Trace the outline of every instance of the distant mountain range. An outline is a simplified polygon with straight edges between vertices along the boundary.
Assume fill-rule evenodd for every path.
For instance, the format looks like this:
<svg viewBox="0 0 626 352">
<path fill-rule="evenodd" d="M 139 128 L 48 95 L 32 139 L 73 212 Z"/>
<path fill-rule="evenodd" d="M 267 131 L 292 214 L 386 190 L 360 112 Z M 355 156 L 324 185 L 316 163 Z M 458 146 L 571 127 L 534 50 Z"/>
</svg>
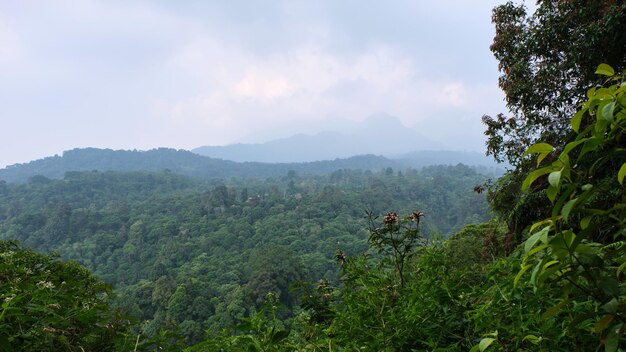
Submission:
<svg viewBox="0 0 626 352">
<path fill-rule="evenodd" d="M 284 175 L 291 170 L 304 174 L 327 174 L 339 169 L 355 169 L 370 170 L 391 167 L 399 167 L 398 163 L 380 156 L 367 155 L 329 161 L 324 161 L 305 163 L 283 163 L 273 164 L 253 162 L 245 162 L 241 163 L 201 156 L 189 151 L 162 148 L 145 151 L 112 150 L 107 149 L 86 148 L 72 150 L 64 152 L 62 156 L 55 156 L 20 164 L 12 165 L 0 170 L 0 179 L 9 182 L 25 182 L 32 176 L 41 175 L 51 178 L 62 178 L 67 171 L 159 171 L 168 170 L 175 173 L 204 179 L 234 177 L 262 178 L 280 176 Z"/>
<path fill-rule="evenodd" d="M 335 127 L 338 131 L 328 131 L 310 135 L 300 134 L 263 143 L 199 147 L 191 151 L 160 148 L 146 151 L 85 148 L 66 151 L 60 156 L 54 156 L 21 164 L 12 165 L 0 170 L 0 179 L 9 182 L 25 182 L 36 174 L 51 178 L 63 178 L 67 171 L 159 171 L 168 170 L 175 173 L 202 179 L 237 177 L 262 178 L 282 176 L 292 170 L 301 174 L 318 175 L 328 174 L 340 169 L 369 170 L 419 168 L 431 165 L 455 165 L 461 163 L 466 165 L 484 167 L 483 171 L 498 174 L 506 166 L 496 164 L 492 159 L 480 153 L 463 151 L 446 151 L 444 146 L 403 125 L 398 118 L 385 114 L 376 114 L 361 122 L 351 122 L 339 119 Z"/>
<path fill-rule="evenodd" d="M 353 156 L 348 158 L 311 162 L 287 163 L 237 162 L 202 156 L 185 150 L 162 148 L 145 151 L 136 151 L 87 148 L 67 151 L 61 156 L 54 156 L 21 164 L 12 165 L 0 170 L 0 179 L 9 182 L 24 182 L 36 175 L 42 175 L 49 178 L 62 178 L 68 171 L 160 171 L 167 170 L 192 177 L 205 179 L 237 177 L 250 178 L 282 177 L 292 170 L 300 174 L 315 175 L 329 174 L 340 169 L 367 170 L 380 170 L 390 167 L 396 170 L 419 167 L 436 164 L 452 164 L 481 165 L 488 172 L 498 173 L 493 164 L 481 162 L 480 153 L 437 151 L 425 151 L 406 154 L 397 159 L 391 159 L 380 156 L 370 155 Z"/>
<path fill-rule="evenodd" d="M 374 154 L 391 157 L 418 150 L 440 150 L 445 148 L 441 143 L 437 143 L 413 129 L 406 127 L 395 117 L 385 114 L 378 114 L 371 116 L 361 123 L 354 123 L 349 129 L 351 133 L 344 133 L 336 131 L 328 131 L 310 135 L 300 134 L 263 143 L 245 144 L 234 144 L 226 146 L 204 146 L 191 150 L 197 154 L 222 159 L 242 162 L 251 161 L 275 163 L 282 162 L 303 162 L 323 160 L 332 160 L 336 158 L 346 158 L 356 155 Z"/>
</svg>

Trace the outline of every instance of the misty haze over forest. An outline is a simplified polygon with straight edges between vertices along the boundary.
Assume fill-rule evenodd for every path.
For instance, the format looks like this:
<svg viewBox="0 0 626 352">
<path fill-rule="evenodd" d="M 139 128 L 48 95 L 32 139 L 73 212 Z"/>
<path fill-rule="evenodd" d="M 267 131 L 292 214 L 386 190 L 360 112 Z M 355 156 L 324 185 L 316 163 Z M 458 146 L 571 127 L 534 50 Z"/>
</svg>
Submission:
<svg viewBox="0 0 626 352">
<path fill-rule="evenodd" d="M 461 1 L 288 0 L 170 1 L 162 0 L 0 1 L 0 257 L 0 351 L 270 352 L 427 351 L 451 352 L 572 351 L 626 352 L 626 2 L 613 0 Z"/>
</svg>

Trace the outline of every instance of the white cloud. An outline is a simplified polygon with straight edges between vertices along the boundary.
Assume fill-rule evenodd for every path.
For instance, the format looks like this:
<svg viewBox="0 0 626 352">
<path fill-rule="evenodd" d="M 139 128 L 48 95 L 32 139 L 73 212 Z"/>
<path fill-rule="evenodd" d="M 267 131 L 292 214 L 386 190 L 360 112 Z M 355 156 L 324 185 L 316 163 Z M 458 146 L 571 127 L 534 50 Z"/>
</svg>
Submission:
<svg viewBox="0 0 626 352">
<path fill-rule="evenodd" d="M 212 131 L 220 131 L 217 140 L 230 142 L 262 130 L 272 129 L 282 124 L 300 121 L 324 120 L 330 116 L 340 116 L 354 120 L 360 120 L 375 112 L 385 111 L 399 117 L 408 125 L 427 120 L 438 110 L 450 106 L 461 108 L 467 104 L 467 89 L 464 83 L 440 77 L 419 76 L 416 61 L 400 50 L 386 45 L 374 45 L 361 52 L 335 53 L 324 50 L 322 46 L 302 46 L 268 56 L 260 56 L 243 48 L 229 47 L 217 41 L 204 38 L 185 45 L 169 60 L 170 68 L 191 79 L 190 86 L 197 86 L 201 93 L 192 98 L 161 102 L 159 108 L 167 118 L 182 123 L 207 126 Z M 197 141 L 198 145 L 209 142 Z"/>
<path fill-rule="evenodd" d="M 449 104 L 456 107 L 463 106 L 466 102 L 466 90 L 463 83 L 457 82 L 452 82 L 454 83 L 447 84 L 442 87 L 441 93 L 438 98 L 438 101 L 443 104 Z"/>
<path fill-rule="evenodd" d="M 462 133 L 480 129 L 480 115 L 502 110 L 501 96 L 497 88 L 495 64 L 487 47 L 491 39 L 490 8 L 494 0 L 476 2 L 449 13 L 448 7 L 465 3 L 460 0 L 450 0 L 428 5 L 405 0 L 395 3 L 322 1 L 311 3 L 280 1 L 266 3 L 134 1 L 38 1 L 0 2 L 0 119 L 17 132 L 0 143 L 0 150 L 29 150 L 21 155 L 46 155 L 45 150 L 58 150 L 89 145 L 141 149 L 162 146 L 192 148 L 200 145 L 231 143 L 264 135 L 297 132 L 314 133 L 315 126 L 330 126 L 333 119 L 361 120 L 374 113 L 385 112 L 400 118 L 406 125 L 441 124 L 441 138 L 446 138 L 446 128 Z M 0 160 L 0 165 L 27 160 L 17 152 Z M 33 126 L 46 126 L 33 144 L 28 136 Z M 482 140 L 481 134 L 467 138 Z"/>
</svg>

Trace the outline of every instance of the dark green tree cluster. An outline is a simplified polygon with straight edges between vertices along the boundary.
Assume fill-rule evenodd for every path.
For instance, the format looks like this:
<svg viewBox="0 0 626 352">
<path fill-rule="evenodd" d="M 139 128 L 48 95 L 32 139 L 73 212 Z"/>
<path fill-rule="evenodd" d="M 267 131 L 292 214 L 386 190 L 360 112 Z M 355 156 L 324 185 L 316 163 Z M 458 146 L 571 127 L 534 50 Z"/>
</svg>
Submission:
<svg viewBox="0 0 626 352">
<path fill-rule="evenodd" d="M 53 256 L 40 254 L 19 246 L 16 242 L 0 241 L 0 348 L 5 351 L 113 351 L 123 347 L 130 348 L 130 339 L 120 341 L 119 337 L 128 333 L 129 322 L 123 317 L 110 309 L 111 286 L 98 280 L 86 269 L 75 262 L 60 262 Z"/>
<path fill-rule="evenodd" d="M 487 152 L 500 160 L 507 160 L 514 166 L 523 160 L 522 154 L 530 145 L 539 140 L 562 147 L 567 138 L 569 119 L 577 111 L 577 105 L 585 99 L 585 93 L 588 88 L 603 81 L 594 73 L 597 64 L 606 63 L 619 71 L 626 68 L 626 5 L 623 1 L 603 0 L 596 1 L 578 0 L 557 1 L 553 0 L 538 0 L 536 12 L 528 15 L 524 5 L 509 2 L 494 9 L 492 20 L 495 26 L 496 34 L 491 49 L 499 63 L 501 74 L 499 84 L 504 93 L 511 116 L 499 115 L 495 118 L 487 116 L 482 118 L 488 128 L 485 133 L 488 137 Z"/>
<path fill-rule="evenodd" d="M 39 177 L 26 184 L 5 184 L 0 197 L 0 238 L 16 239 L 28 247 L 44 251 L 56 251 L 67 259 L 77 260 L 117 289 L 114 305 L 139 320 L 143 335 L 154 336 L 161 329 L 175 326 L 191 343 L 203 340 L 206 332 L 216 334 L 257 310 L 269 292 L 275 294 L 281 307 L 276 314 L 281 320 L 290 317 L 300 304 L 299 294 L 290 289 L 300 281 L 316 281 L 322 278 L 337 283 L 338 276 L 333 256 L 338 247 L 353 255 L 367 250 L 365 209 L 378 213 L 390 207 L 404 211 L 418 206 L 428 215 L 423 221 L 423 233 L 426 237 L 447 235 L 465 223 L 485 221 L 488 217 L 488 207 L 483 195 L 473 193 L 472 188 L 487 178 L 468 166 L 458 165 L 431 167 L 419 170 L 369 172 L 339 170 L 327 176 L 306 177 L 291 171 L 281 178 L 262 180 L 237 179 L 206 181 L 196 181 L 171 173 L 73 172 L 60 181 Z"/>
<path fill-rule="evenodd" d="M 289 335 L 274 343 L 256 344 L 274 323 L 270 316 L 265 330 L 244 334 L 250 342 L 230 349 L 232 340 L 245 341 L 233 335 L 216 341 L 224 350 L 282 350 L 339 351 L 345 350 L 406 351 L 436 350 L 441 351 L 593 350 L 616 351 L 626 348 L 625 328 L 626 286 L 623 276 L 626 269 L 625 221 L 626 197 L 623 184 L 626 173 L 626 73 L 619 73 L 626 65 L 624 3 L 612 1 L 538 1 L 538 11 L 528 20 L 523 9 L 509 3 L 493 10 L 498 33 L 493 48 L 505 74 L 501 82 L 515 116 L 511 119 L 487 119 L 490 152 L 511 161 L 515 169 L 491 187 L 489 198 L 499 217 L 495 222 L 467 228 L 444 242 L 418 246 L 413 254 L 402 250 L 411 247 L 419 233 L 401 225 L 401 219 L 395 212 L 385 215 L 382 226 L 370 226 L 370 244 L 376 251 L 352 258 L 339 251 L 342 286 L 332 289 L 322 282 L 309 293 L 308 309 L 288 327 Z"/>
<path fill-rule="evenodd" d="M 294 170 L 272 179 L 195 181 L 170 173 L 68 173 L 62 181 L 34 175 L 25 185 L 0 183 L 0 238 L 13 238 L 39 250 L 56 250 L 66 258 L 78 260 L 100 277 L 115 284 L 118 294 L 110 307 L 111 289 L 73 261 L 68 263 L 20 247 L 14 242 L 0 242 L 0 348 L 11 350 L 180 350 L 178 331 L 188 340 L 187 351 L 559 351 L 626 350 L 626 191 L 626 71 L 626 6 L 622 1 L 537 1 L 537 11 L 528 18 L 524 8 L 510 3 L 494 8 L 496 35 L 492 47 L 503 73 L 501 80 L 513 117 L 486 118 L 489 153 L 511 162 L 514 169 L 488 187 L 487 197 L 496 216 L 489 221 L 482 176 L 467 166 L 442 166 L 398 172 L 386 167 L 380 173 L 338 170 L 326 176 L 300 176 Z M 134 327 L 118 311 L 139 318 Z"/>
</svg>

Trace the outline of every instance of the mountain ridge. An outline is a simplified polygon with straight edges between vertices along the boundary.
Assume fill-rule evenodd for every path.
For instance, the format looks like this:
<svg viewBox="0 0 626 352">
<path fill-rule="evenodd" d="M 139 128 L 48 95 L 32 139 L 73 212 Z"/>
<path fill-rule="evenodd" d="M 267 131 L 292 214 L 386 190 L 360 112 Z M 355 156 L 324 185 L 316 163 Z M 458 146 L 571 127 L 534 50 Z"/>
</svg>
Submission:
<svg viewBox="0 0 626 352">
<path fill-rule="evenodd" d="M 345 158 L 355 155 L 373 154 L 387 156 L 406 153 L 417 150 L 423 150 L 446 149 L 443 145 L 434 141 L 411 128 L 404 126 L 397 117 L 382 113 L 369 116 L 364 121 L 351 125 L 348 133 L 337 130 L 325 130 L 312 134 L 299 133 L 290 136 L 259 143 L 237 143 L 224 146 L 201 146 L 190 150 L 195 153 L 206 156 L 242 162 L 246 161 L 269 162 L 303 162 L 323 160 L 331 160 L 337 158 Z"/>
<path fill-rule="evenodd" d="M 304 174 L 328 174 L 338 169 L 352 169 L 373 170 L 389 167 L 398 168 L 401 164 L 381 156 L 369 155 L 354 156 L 349 158 L 301 163 L 282 163 L 238 162 L 202 156 L 183 149 L 159 148 L 145 151 L 129 150 L 119 150 L 92 148 L 77 148 L 63 152 L 62 156 L 57 155 L 36 160 L 27 163 L 10 165 L 0 171 L 0 180 L 19 183 L 25 182 L 31 177 L 38 175 L 56 179 L 62 178 L 66 172 L 75 171 L 162 171 L 166 170 L 188 176 L 205 179 L 231 177 L 262 178 L 281 176 L 292 170 Z"/>
<path fill-rule="evenodd" d="M 183 149 L 160 148 L 144 151 L 89 148 L 76 148 L 65 152 L 60 156 L 56 155 L 26 163 L 10 165 L 0 171 L 0 180 L 17 183 L 27 182 L 33 176 L 40 175 L 54 179 L 63 178 L 66 172 L 77 171 L 162 171 L 166 170 L 187 176 L 204 179 L 232 177 L 253 178 L 282 177 L 289 171 L 311 175 L 320 175 L 329 174 L 340 169 L 367 170 L 380 170 L 389 167 L 399 171 L 408 168 L 419 168 L 430 165 L 441 164 L 455 165 L 461 163 L 468 165 L 487 167 L 493 169 L 496 163 L 479 162 L 478 153 L 446 151 L 425 151 L 409 153 L 394 159 L 372 154 L 357 155 L 346 158 L 308 162 L 288 163 L 238 162 L 202 156 Z"/>
</svg>

